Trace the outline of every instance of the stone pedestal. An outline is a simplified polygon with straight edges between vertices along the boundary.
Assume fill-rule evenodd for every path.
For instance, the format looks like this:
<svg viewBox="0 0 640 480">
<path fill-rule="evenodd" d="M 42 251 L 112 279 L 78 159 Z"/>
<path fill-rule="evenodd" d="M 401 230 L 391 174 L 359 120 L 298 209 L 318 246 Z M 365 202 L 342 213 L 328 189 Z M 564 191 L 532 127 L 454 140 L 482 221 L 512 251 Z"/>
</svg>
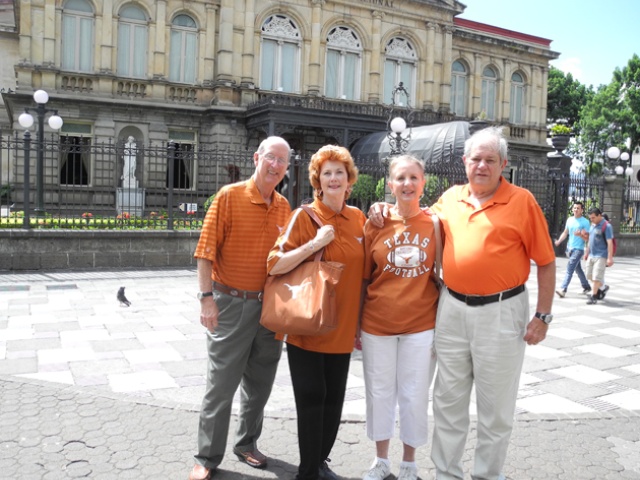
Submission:
<svg viewBox="0 0 640 480">
<path fill-rule="evenodd" d="M 140 217 L 144 214 L 145 196 L 145 188 L 117 188 L 116 201 L 116 208 L 118 214 L 128 213 L 132 216 L 136 216 Z"/>
<path fill-rule="evenodd" d="M 123 179 L 122 184 L 122 189 L 125 190 L 137 189 L 139 188 L 139 184 L 138 180 L 133 177 L 128 177 Z"/>
</svg>

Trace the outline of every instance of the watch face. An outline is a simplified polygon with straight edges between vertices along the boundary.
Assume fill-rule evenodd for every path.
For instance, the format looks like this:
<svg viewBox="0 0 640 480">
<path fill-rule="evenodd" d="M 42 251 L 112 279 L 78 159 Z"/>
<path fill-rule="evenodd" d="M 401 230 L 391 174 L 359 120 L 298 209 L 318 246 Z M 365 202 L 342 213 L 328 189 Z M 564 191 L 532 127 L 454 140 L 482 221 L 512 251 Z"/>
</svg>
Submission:
<svg viewBox="0 0 640 480">
<path fill-rule="evenodd" d="M 553 318 L 553 315 L 551 314 L 542 314 L 537 312 L 535 315 L 535 316 L 541 320 L 546 324 L 550 324 Z"/>
</svg>

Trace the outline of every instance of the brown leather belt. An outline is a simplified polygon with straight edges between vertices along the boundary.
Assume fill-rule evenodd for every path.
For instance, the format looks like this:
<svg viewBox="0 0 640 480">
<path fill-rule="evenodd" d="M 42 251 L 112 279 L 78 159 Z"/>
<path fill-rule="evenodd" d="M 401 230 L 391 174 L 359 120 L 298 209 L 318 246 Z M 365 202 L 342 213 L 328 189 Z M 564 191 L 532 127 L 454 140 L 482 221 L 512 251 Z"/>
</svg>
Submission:
<svg viewBox="0 0 640 480">
<path fill-rule="evenodd" d="M 221 293 L 246 300 L 257 300 L 262 302 L 263 296 L 263 291 L 248 291 L 237 289 L 232 288 L 214 281 L 213 284 L 213 290 L 217 291 Z"/>
<path fill-rule="evenodd" d="M 485 296 L 473 295 L 465 295 L 452 290 L 447 287 L 450 294 L 455 298 L 463 302 L 469 306 L 481 306 L 499 301 L 508 299 L 525 291 L 525 285 L 521 285 L 517 287 L 495 294 Z"/>
</svg>

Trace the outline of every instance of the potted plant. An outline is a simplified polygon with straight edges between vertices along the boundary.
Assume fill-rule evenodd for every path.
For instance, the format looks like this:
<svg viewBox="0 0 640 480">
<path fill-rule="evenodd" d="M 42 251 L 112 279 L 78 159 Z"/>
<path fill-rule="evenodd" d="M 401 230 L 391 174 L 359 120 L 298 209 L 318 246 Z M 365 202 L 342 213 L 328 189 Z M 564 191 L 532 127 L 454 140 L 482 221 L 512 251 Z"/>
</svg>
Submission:
<svg viewBox="0 0 640 480">
<path fill-rule="evenodd" d="M 572 131 L 570 127 L 566 125 L 562 124 L 555 124 L 549 129 L 551 136 L 551 141 L 553 146 L 558 152 L 562 152 L 568 145 L 570 140 L 570 135 Z"/>
<path fill-rule="evenodd" d="M 469 122 L 469 128 L 470 134 L 474 133 L 489 126 L 489 122 L 487 119 L 487 114 L 483 109 L 475 118 L 475 119 Z"/>
<path fill-rule="evenodd" d="M 572 129 L 566 125 L 562 124 L 555 124 L 550 128 L 550 132 L 552 136 L 557 136 L 564 135 L 568 136 L 572 133 Z"/>
</svg>

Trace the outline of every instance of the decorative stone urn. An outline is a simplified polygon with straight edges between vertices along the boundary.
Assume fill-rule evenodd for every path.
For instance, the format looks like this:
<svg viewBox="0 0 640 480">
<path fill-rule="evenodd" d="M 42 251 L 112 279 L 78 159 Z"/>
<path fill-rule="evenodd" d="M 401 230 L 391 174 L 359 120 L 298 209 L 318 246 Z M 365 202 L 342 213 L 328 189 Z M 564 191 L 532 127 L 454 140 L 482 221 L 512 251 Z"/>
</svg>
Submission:
<svg viewBox="0 0 640 480">
<path fill-rule="evenodd" d="M 562 153 L 562 151 L 566 149 L 570 141 L 570 135 L 566 134 L 561 134 L 557 135 L 553 135 L 551 138 L 551 141 L 554 148 L 558 153 Z"/>
</svg>

